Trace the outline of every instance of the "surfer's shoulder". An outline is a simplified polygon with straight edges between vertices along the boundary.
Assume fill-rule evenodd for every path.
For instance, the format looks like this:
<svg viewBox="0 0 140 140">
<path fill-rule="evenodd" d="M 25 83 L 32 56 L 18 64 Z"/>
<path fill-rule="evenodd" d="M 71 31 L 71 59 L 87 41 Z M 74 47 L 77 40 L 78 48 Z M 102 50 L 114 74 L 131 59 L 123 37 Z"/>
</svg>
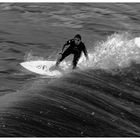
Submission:
<svg viewBox="0 0 140 140">
<path fill-rule="evenodd" d="M 84 42 L 81 41 L 80 45 L 81 44 L 83 46 L 85 46 Z"/>
</svg>

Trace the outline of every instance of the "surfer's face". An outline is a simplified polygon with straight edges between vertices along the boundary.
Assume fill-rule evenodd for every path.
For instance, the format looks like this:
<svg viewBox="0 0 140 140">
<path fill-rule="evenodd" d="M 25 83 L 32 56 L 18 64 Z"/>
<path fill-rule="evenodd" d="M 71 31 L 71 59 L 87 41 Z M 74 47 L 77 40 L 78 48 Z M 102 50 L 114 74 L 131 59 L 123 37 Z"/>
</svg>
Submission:
<svg viewBox="0 0 140 140">
<path fill-rule="evenodd" d="M 78 38 L 74 38 L 75 44 L 78 45 L 80 44 L 81 40 Z"/>
</svg>

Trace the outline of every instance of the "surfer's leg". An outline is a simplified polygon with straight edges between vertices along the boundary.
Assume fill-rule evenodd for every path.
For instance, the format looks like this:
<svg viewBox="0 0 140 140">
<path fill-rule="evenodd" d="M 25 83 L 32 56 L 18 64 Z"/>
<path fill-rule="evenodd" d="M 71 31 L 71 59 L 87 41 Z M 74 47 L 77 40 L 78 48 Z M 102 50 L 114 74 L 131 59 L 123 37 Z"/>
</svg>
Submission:
<svg viewBox="0 0 140 140">
<path fill-rule="evenodd" d="M 79 60 L 80 56 L 80 54 L 74 54 L 73 63 L 73 69 L 75 69 Z"/>
<path fill-rule="evenodd" d="M 71 54 L 71 50 L 69 49 L 68 49 L 61 55 L 60 59 L 59 57 L 56 63 L 56 66 L 58 66 L 63 60 L 64 59 L 69 55 Z"/>
</svg>

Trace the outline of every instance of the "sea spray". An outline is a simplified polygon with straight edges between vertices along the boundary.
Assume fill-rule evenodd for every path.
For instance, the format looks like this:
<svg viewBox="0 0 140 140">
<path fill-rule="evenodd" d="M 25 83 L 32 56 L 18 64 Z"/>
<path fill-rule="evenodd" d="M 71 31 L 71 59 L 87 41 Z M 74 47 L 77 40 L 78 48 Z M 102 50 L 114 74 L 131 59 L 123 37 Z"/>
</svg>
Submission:
<svg viewBox="0 0 140 140">
<path fill-rule="evenodd" d="M 34 55 L 32 49 L 30 52 L 26 52 L 24 57 L 24 61 L 31 61 L 40 60 L 44 60 L 44 57 L 36 56 Z"/>
<path fill-rule="evenodd" d="M 112 69 L 125 68 L 130 66 L 132 62 L 139 63 L 140 63 L 140 48 L 136 45 L 134 41 L 135 39 L 130 33 L 124 32 L 126 33 L 116 33 L 108 37 L 106 41 L 102 41 L 97 43 L 97 45 L 93 47 L 93 50 L 90 50 L 89 57 L 89 61 L 85 62 L 84 56 L 80 59 L 81 67 L 84 68 L 103 69 L 109 70 Z M 84 62 L 86 63 L 83 63 Z"/>
</svg>

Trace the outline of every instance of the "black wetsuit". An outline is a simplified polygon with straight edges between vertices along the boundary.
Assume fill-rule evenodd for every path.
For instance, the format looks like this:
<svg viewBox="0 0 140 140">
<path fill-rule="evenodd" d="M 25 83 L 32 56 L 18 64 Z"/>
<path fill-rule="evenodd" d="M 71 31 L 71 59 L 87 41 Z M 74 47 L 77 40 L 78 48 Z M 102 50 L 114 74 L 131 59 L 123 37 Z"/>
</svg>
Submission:
<svg viewBox="0 0 140 140">
<path fill-rule="evenodd" d="M 70 39 L 72 40 L 68 40 L 64 45 L 63 50 L 65 46 L 68 45 L 70 46 L 63 52 L 63 53 L 61 57 L 61 59 L 60 57 L 57 63 L 59 63 L 65 58 L 69 55 L 72 54 L 74 55 L 73 62 L 73 69 L 77 67 L 76 66 L 78 62 L 78 61 L 81 56 L 82 50 L 83 52 L 87 58 L 88 56 L 87 55 L 87 51 L 85 46 L 83 42 L 79 42 L 81 43 L 79 45 L 75 45 L 75 43 L 74 39 Z"/>
</svg>

